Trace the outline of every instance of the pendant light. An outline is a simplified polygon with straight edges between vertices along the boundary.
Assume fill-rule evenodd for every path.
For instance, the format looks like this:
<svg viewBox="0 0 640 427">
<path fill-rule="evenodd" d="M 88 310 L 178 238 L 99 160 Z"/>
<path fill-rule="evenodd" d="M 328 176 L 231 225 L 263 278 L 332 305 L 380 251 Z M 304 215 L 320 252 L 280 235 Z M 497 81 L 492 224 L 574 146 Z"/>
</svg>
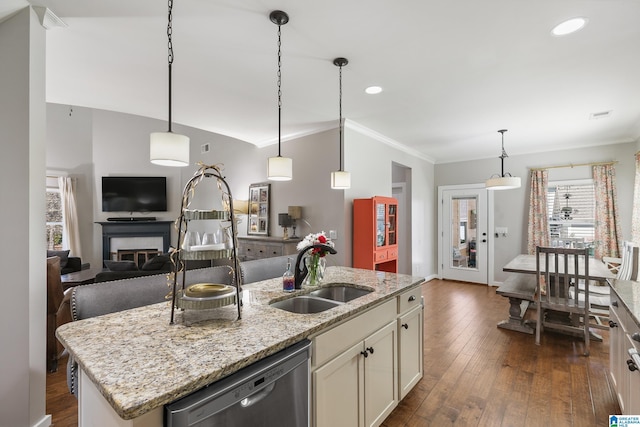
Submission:
<svg viewBox="0 0 640 427">
<path fill-rule="evenodd" d="M 504 133 L 508 131 L 504 129 L 498 131 L 502 136 L 502 152 L 499 158 L 501 159 L 501 175 L 494 175 L 486 181 L 486 190 L 503 190 L 519 188 L 521 185 L 521 181 L 519 177 L 514 177 L 509 173 L 504 173 L 504 159 L 508 156 L 504 148 Z"/>
<path fill-rule="evenodd" d="M 154 132 L 150 134 L 150 159 L 151 163 L 164 166 L 168 166 L 181 167 L 189 165 L 189 137 L 172 132 L 172 64 L 174 59 L 172 41 L 172 14 L 173 0 L 168 0 L 168 24 L 167 28 L 168 44 L 168 132 Z"/>
<path fill-rule="evenodd" d="M 334 59 L 333 64 L 339 67 L 339 170 L 331 173 L 331 189 L 349 189 L 350 187 L 351 177 L 349 172 L 343 170 L 343 158 L 342 154 L 343 138 L 342 107 L 342 68 L 348 64 L 348 59 L 342 57 Z"/>
<path fill-rule="evenodd" d="M 278 61 L 277 84 L 278 89 L 277 93 L 278 99 L 278 157 L 269 157 L 267 169 L 268 174 L 267 179 L 277 181 L 288 181 L 292 179 L 292 158 L 281 157 L 281 116 L 282 104 L 281 97 L 282 93 L 281 88 L 281 26 L 285 24 L 289 21 L 288 15 L 284 11 L 277 10 L 270 13 L 270 20 L 278 26 Z"/>
</svg>

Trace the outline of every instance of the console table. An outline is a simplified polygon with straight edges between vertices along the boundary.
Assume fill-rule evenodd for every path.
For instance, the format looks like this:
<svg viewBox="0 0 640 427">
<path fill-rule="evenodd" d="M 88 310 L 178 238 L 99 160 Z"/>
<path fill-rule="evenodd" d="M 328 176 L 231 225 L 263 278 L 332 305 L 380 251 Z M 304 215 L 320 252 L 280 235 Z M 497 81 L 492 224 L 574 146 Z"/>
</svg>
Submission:
<svg viewBox="0 0 640 427">
<path fill-rule="evenodd" d="M 241 261 L 281 256 L 282 255 L 292 255 L 293 259 L 297 253 L 297 245 L 301 239 L 299 238 L 291 238 L 286 240 L 276 237 L 238 237 L 238 255 Z"/>
<path fill-rule="evenodd" d="M 102 227 L 103 255 L 103 259 L 107 260 L 111 259 L 111 239 L 115 237 L 162 237 L 163 245 L 163 253 L 169 252 L 172 221 L 115 221 L 113 222 L 98 222 Z"/>
</svg>

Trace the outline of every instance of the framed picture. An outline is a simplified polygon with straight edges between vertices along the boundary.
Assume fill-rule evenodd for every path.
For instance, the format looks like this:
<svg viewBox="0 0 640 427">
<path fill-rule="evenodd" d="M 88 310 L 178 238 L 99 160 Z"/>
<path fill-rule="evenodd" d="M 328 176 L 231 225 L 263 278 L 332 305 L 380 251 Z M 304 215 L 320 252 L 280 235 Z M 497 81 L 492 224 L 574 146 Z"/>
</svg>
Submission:
<svg viewBox="0 0 640 427">
<path fill-rule="evenodd" d="M 269 236 L 269 216 L 270 194 L 270 183 L 260 183 L 258 184 L 250 184 L 249 193 L 248 225 L 247 234 L 252 235 L 258 235 Z"/>
</svg>

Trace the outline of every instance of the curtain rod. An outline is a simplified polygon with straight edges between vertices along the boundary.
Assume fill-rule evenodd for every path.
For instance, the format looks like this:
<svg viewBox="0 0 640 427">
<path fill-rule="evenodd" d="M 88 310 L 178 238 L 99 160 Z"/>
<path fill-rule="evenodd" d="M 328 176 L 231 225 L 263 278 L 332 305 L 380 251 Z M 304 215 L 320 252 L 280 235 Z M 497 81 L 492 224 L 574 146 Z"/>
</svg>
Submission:
<svg viewBox="0 0 640 427">
<path fill-rule="evenodd" d="M 571 168 L 585 166 L 613 165 L 619 162 L 617 161 L 610 161 L 606 162 L 596 162 L 576 164 L 559 165 L 544 167 L 528 168 L 531 170 L 544 170 L 558 168 Z"/>
</svg>

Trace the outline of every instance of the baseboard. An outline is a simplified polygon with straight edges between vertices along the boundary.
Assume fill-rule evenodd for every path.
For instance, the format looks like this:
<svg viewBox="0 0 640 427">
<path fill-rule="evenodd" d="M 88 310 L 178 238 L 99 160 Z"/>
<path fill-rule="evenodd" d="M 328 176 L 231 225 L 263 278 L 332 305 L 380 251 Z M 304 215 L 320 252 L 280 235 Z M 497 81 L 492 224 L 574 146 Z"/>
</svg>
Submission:
<svg viewBox="0 0 640 427">
<path fill-rule="evenodd" d="M 32 426 L 33 427 L 49 427 L 52 425 L 51 422 L 51 415 L 45 415 L 42 419 Z"/>
</svg>

